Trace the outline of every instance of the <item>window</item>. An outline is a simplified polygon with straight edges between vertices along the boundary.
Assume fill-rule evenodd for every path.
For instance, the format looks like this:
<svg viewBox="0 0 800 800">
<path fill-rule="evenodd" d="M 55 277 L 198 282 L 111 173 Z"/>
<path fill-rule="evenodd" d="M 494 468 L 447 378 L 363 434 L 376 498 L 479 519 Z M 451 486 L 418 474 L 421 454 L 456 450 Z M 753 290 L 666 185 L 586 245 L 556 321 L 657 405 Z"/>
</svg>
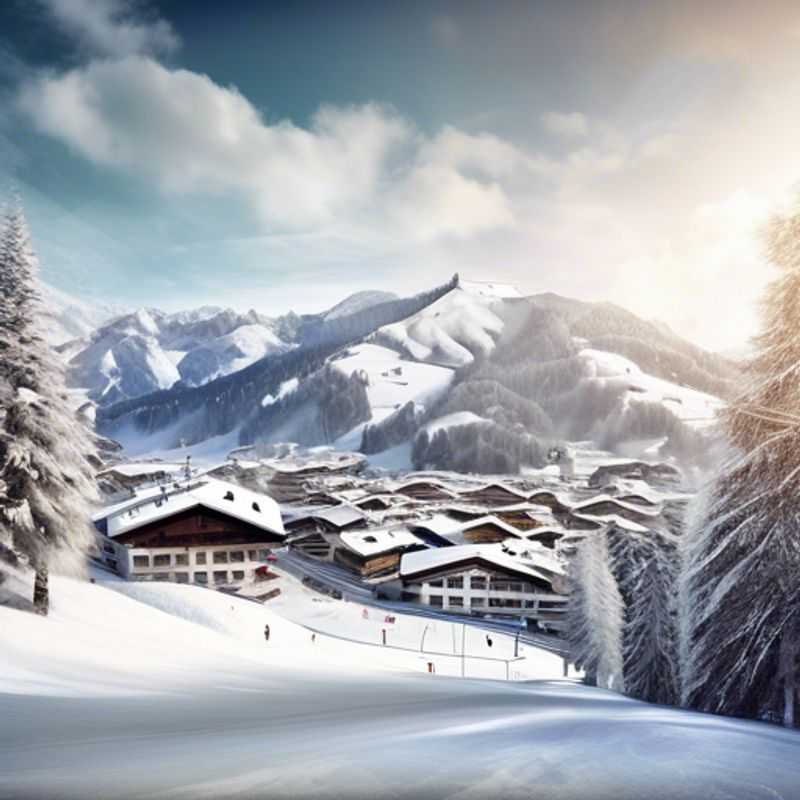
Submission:
<svg viewBox="0 0 800 800">
<path fill-rule="evenodd" d="M 443 583 L 442 579 L 437 579 L 439 580 L 432 580 L 427 583 L 431 587 L 442 587 Z"/>
<path fill-rule="evenodd" d="M 260 507 L 258 503 L 254 501 L 252 504 L 252 509 L 257 512 L 259 512 L 261 511 Z"/>
<path fill-rule="evenodd" d="M 511 583 L 510 584 L 510 591 L 520 592 L 524 590 L 521 583 L 517 582 L 513 582 Z"/>
<path fill-rule="evenodd" d="M 115 551 L 113 546 L 109 543 L 104 543 L 103 548 L 105 552 L 113 555 Z"/>
<path fill-rule="evenodd" d="M 472 589 L 482 590 L 486 590 L 486 581 L 485 577 L 481 576 L 472 576 L 470 579 L 470 585 Z"/>
<path fill-rule="evenodd" d="M 249 550 L 251 551 L 248 551 L 248 560 L 251 561 L 256 561 L 258 557 L 257 551 L 253 550 Z"/>
<path fill-rule="evenodd" d="M 134 567 L 150 567 L 150 560 L 149 556 L 145 555 L 143 556 L 134 556 L 133 561 Z"/>
<path fill-rule="evenodd" d="M 213 577 L 214 583 L 226 583 L 228 580 L 228 575 L 227 571 L 213 571 Z"/>
<path fill-rule="evenodd" d="M 447 588 L 463 588 L 463 577 L 452 577 L 447 579 Z"/>
<path fill-rule="evenodd" d="M 170 566 L 170 554 L 161 554 L 159 555 L 155 555 L 153 559 L 153 566 L 157 567 Z"/>
<path fill-rule="evenodd" d="M 195 563 L 199 565 L 204 565 L 208 562 L 206 561 L 207 555 L 205 551 L 201 552 L 197 552 L 195 555 Z"/>
<path fill-rule="evenodd" d="M 202 584 L 207 584 L 208 580 L 207 572 L 203 571 L 199 572 L 194 572 L 194 582 Z"/>
<path fill-rule="evenodd" d="M 270 553 L 270 551 L 268 550 L 263 549 L 258 551 L 259 555 L 259 560 L 266 560 Z"/>
<path fill-rule="evenodd" d="M 245 560 L 245 555 L 244 551 L 234 551 L 230 553 L 230 561 L 233 563 L 243 563 Z"/>
<path fill-rule="evenodd" d="M 473 597 L 471 600 L 471 607 L 483 607 L 485 604 L 485 599 L 480 597 Z"/>
<path fill-rule="evenodd" d="M 243 580 L 245 576 L 245 572 L 240 570 L 235 570 L 237 571 L 233 571 L 232 576 L 233 574 L 233 580 L 236 581 Z"/>
<path fill-rule="evenodd" d="M 175 554 L 175 565 L 186 566 L 189 562 L 188 553 Z"/>
<path fill-rule="evenodd" d="M 213 554 L 213 564 L 228 564 L 228 551 L 215 551 Z"/>
<path fill-rule="evenodd" d="M 162 573 L 158 574 L 152 576 L 152 580 L 158 582 L 166 582 L 170 580 L 170 573 Z"/>
<path fill-rule="evenodd" d="M 448 607 L 464 607 L 464 601 L 463 597 L 459 596 L 450 596 L 448 599 Z"/>
<path fill-rule="evenodd" d="M 181 583 L 188 583 L 189 577 L 188 572 L 175 572 L 175 578 L 176 582 Z"/>
<path fill-rule="evenodd" d="M 535 606 L 535 601 L 533 600 L 525 600 L 524 605 L 525 608 L 534 608 Z"/>
<path fill-rule="evenodd" d="M 440 595 L 429 595 L 429 605 L 437 607 L 443 607 L 443 597 Z"/>
</svg>

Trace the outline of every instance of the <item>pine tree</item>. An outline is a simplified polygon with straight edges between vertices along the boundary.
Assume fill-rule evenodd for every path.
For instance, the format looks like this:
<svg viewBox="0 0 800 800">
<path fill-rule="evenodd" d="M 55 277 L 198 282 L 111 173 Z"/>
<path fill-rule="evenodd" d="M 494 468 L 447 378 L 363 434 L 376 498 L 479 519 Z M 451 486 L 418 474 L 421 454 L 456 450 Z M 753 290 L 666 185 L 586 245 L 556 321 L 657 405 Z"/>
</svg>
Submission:
<svg viewBox="0 0 800 800">
<path fill-rule="evenodd" d="M 36 279 L 37 266 L 23 212 L 17 204 L 6 215 L 0 237 L 0 443 L 0 537 L 11 550 L 24 557 L 35 570 L 34 608 L 40 613 L 48 613 L 48 566 L 63 568 L 79 565 L 91 538 L 89 503 L 96 495 L 92 466 L 98 464 L 93 437 L 68 409 L 62 367 L 35 327 L 40 303 Z"/>
<path fill-rule="evenodd" d="M 757 353 L 748 366 L 748 388 L 726 411 L 722 421 L 732 449 L 729 457 L 699 501 L 687 534 L 682 583 L 682 651 L 685 703 L 693 708 L 733 715 L 783 720 L 788 727 L 794 724 L 800 642 L 800 505 L 800 349 L 800 209 L 788 215 L 772 219 L 767 231 L 767 251 L 771 262 L 781 270 L 781 276 L 768 287 L 764 305 L 764 331 L 756 340 Z"/>
<path fill-rule="evenodd" d="M 617 581 L 625 610 L 622 637 L 623 671 L 626 694 L 646 701 L 674 705 L 680 701 L 679 682 L 677 591 L 679 566 L 678 537 L 673 531 L 652 529 L 642 534 L 615 528 L 608 533 L 612 571 Z"/>
<path fill-rule="evenodd" d="M 567 638 L 570 646 L 571 658 L 577 669 L 584 670 L 586 683 L 623 692 L 622 637 L 623 603 L 615 580 L 609 568 L 608 545 L 605 533 L 601 531 L 590 535 L 578 545 L 577 552 L 571 561 L 569 570 L 570 596 L 567 615 Z"/>
</svg>

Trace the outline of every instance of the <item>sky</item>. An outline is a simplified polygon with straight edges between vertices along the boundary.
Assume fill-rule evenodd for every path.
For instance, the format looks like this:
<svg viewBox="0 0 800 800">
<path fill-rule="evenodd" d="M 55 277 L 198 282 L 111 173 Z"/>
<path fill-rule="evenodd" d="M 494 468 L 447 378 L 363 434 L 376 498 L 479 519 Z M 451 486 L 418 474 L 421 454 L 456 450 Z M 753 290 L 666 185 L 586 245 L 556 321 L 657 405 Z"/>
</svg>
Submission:
<svg viewBox="0 0 800 800">
<path fill-rule="evenodd" d="M 272 313 L 320 311 L 356 290 L 377 289 L 409 294 L 443 282 L 456 272 L 467 279 L 512 282 L 524 293 L 551 291 L 585 300 L 614 302 L 712 350 L 739 350 L 758 327 L 758 296 L 775 274 L 764 258 L 760 232 L 767 217 L 793 200 L 800 174 L 800 5 L 795 2 L 605 2 L 437 2 L 196 2 L 189 0 L 6 0 L 0 6 L 0 191 L 22 193 L 45 281 L 89 301 L 175 310 L 209 303 Z"/>
</svg>

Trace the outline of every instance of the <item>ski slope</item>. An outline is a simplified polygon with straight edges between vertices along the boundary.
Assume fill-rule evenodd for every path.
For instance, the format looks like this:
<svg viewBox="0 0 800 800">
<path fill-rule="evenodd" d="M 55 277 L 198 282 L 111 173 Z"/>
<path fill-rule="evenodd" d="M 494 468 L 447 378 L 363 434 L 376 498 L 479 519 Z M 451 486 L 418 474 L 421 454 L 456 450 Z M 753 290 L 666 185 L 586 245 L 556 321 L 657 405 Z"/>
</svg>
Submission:
<svg viewBox="0 0 800 800">
<path fill-rule="evenodd" d="M 615 385 L 626 392 L 625 401 L 629 403 L 638 402 L 652 402 L 662 404 L 679 418 L 693 427 L 703 427 L 714 423 L 717 413 L 724 405 L 723 401 L 712 395 L 644 373 L 635 362 L 617 354 L 587 348 L 580 351 L 578 355 L 586 363 L 589 379 L 607 385 Z"/>
<path fill-rule="evenodd" d="M 52 614 L 46 619 L 0 606 L 0 720 L 0 797 L 14 800 L 99 797 L 115 800 L 138 798 L 447 798 L 522 797 L 694 800 L 698 797 L 791 800 L 800 785 L 800 735 L 780 728 L 652 706 L 567 681 L 510 682 L 414 673 L 380 661 L 385 648 L 339 642 L 324 648 L 307 631 L 269 608 L 196 587 L 104 581 L 101 585 L 53 577 Z M 270 642 L 263 639 L 263 624 L 270 624 Z"/>
</svg>

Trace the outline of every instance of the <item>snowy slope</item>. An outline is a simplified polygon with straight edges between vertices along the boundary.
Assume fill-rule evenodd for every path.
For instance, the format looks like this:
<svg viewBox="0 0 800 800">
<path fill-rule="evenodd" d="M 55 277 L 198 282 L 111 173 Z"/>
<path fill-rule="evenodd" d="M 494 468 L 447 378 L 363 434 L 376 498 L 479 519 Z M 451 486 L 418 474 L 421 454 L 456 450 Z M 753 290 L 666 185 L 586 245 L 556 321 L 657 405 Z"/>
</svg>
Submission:
<svg viewBox="0 0 800 800">
<path fill-rule="evenodd" d="M 504 323 L 502 316 L 505 295 L 489 291 L 484 284 L 463 284 L 420 312 L 401 322 L 381 328 L 379 334 L 410 353 L 416 360 L 454 367 L 470 364 L 479 355 L 487 356 L 494 348 L 496 340 L 503 331 Z"/>
<path fill-rule="evenodd" d="M 322 315 L 325 320 L 330 320 L 346 316 L 364 310 L 381 303 L 396 299 L 397 295 L 391 292 L 387 292 L 374 290 L 367 290 L 354 293 L 338 303 Z"/>
<path fill-rule="evenodd" d="M 379 422 L 411 400 L 423 407 L 440 397 L 446 390 L 453 378 L 453 369 L 409 360 L 391 348 L 365 343 L 348 349 L 342 357 L 331 360 L 336 369 L 347 375 L 357 372 L 364 372 L 368 377 L 367 393 L 372 414 L 371 423 Z"/>
<path fill-rule="evenodd" d="M 618 386 L 627 403 L 644 402 L 652 402 L 661 403 L 680 419 L 693 426 L 702 427 L 713 423 L 717 413 L 725 405 L 720 399 L 709 394 L 646 374 L 632 361 L 617 354 L 588 349 L 582 349 L 578 355 L 586 364 L 589 378 L 603 385 Z"/>
<path fill-rule="evenodd" d="M 203 307 L 195 310 L 166 314 L 156 309 L 143 309 L 115 319 L 94 331 L 90 337 L 68 343 L 61 348 L 68 360 L 68 379 L 70 388 L 86 390 L 90 398 L 103 405 L 169 388 L 178 381 L 191 385 L 199 385 L 244 368 L 270 354 L 285 352 L 291 346 L 280 339 L 269 322 L 255 313 L 240 314 L 232 310 Z"/>
<path fill-rule="evenodd" d="M 121 586 L 116 588 L 54 580 L 54 614 L 46 620 L 0 607 L 0 719 L 14 721 L 0 726 L 0 797 L 18 798 L 210 798 L 439 798 L 530 797 L 694 800 L 699 797 L 764 800 L 796 798 L 800 777 L 800 735 L 776 727 L 652 706 L 566 681 L 512 683 L 369 669 L 385 648 L 360 646 L 353 659 L 349 644 L 325 650 L 267 608 L 192 587 Z M 272 628 L 269 645 L 261 636 L 266 619 Z M 439 644 L 452 650 L 460 645 L 457 637 Z"/>
</svg>

